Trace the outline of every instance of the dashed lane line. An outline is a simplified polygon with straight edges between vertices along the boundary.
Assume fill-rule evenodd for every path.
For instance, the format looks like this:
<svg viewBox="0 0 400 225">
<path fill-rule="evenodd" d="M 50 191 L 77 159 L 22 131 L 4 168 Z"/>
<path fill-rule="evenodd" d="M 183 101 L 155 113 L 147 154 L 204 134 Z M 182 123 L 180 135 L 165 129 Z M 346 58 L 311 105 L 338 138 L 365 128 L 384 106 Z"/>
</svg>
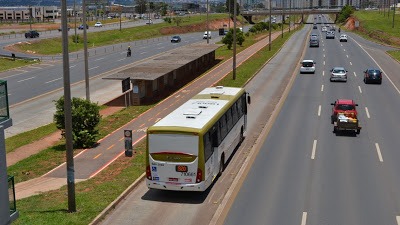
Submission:
<svg viewBox="0 0 400 225">
<path fill-rule="evenodd" d="M 366 114 L 369 119 L 370 117 L 370 115 L 367 107 L 365 107 Z"/>
<path fill-rule="evenodd" d="M 312 159 L 314 160 L 315 158 L 316 150 L 317 140 L 314 140 L 313 143 L 312 151 L 311 158 Z"/>
<path fill-rule="evenodd" d="M 383 163 L 383 159 L 380 148 L 378 143 L 375 143 L 376 151 L 377 151 L 378 157 L 381 163 L 382 161 Z"/>
</svg>

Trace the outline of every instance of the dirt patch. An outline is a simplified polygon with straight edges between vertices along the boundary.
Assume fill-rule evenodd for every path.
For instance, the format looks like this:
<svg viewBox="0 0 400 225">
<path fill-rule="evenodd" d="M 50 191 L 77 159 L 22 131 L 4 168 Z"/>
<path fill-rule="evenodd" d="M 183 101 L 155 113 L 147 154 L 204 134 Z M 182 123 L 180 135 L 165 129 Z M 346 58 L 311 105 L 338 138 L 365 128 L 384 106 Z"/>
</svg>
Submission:
<svg viewBox="0 0 400 225">
<path fill-rule="evenodd" d="M 344 26 L 347 29 L 352 31 L 355 30 L 364 34 L 373 39 L 378 41 L 378 42 L 393 46 L 400 47 L 400 37 L 391 36 L 383 31 L 379 30 L 375 30 L 371 31 L 367 30 L 363 27 L 361 22 L 359 23 L 359 27 L 355 27 L 355 22 L 359 20 L 355 17 L 349 17 L 346 22 Z"/>
</svg>

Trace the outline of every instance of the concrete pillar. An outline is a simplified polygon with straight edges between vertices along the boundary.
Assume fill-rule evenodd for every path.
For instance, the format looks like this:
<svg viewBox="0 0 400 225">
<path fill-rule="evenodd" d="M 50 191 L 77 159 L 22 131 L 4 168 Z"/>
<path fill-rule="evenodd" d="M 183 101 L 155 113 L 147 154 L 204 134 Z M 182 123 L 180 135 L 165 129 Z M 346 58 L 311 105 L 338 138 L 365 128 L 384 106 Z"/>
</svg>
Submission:
<svg viewBox="0 0 400 225">
<path fill-rule="evenodd" d="M 4 133 L 4 129 L 3 125 L 0 125 L 0 225 L 4 225 L 9 224 L 11 223 L 10 219 L 10 209 L 8 191 L 8 182 L 6 158 L 5 138 Z"/>
</svg>

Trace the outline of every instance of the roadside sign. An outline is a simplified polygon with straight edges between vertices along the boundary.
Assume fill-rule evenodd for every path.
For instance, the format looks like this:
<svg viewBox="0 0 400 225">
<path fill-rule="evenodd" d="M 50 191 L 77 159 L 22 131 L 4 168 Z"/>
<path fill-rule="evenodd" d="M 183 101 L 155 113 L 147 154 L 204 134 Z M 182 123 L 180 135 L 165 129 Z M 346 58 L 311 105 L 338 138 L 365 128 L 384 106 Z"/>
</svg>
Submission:
<svg viewBox="0 0 400 225">
<path fill-rule="evenodd" d="M 125 150 L 125 156 L 130 157 L 132 157 L 133 153 L 132 138 L 132 130 L 124 130 L 124 134 Z"/>
</svg>

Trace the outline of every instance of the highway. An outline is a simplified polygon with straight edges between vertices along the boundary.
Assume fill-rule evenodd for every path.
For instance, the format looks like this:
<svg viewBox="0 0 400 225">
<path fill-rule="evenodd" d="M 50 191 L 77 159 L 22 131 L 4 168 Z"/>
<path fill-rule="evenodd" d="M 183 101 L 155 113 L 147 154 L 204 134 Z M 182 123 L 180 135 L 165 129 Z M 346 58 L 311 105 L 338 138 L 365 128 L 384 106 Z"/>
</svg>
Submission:
<svg viewBox="0 0 400 225">
<path fill-rule="evenodd" d="M 348 34 L 349 42 L 339 43 L 337 33 L 335 39 L 326 40 L 319 29 L 310 31 L 320 33 L 321 43 L 320 48 L 308 48 L 303 58 L 316 60 L 316 74 L 298 74 L 277 118 L 269 132 L 254 154 L 254 162 L 250 167 L 247 175 L 236 189 L 237 196 L 232 204 L 224 209 L 228 211 L 223 224 L 272 224 L 293 224 L 310 225 L 333 224 L 352 224 L 357 225 L 400 224 L 400 179 L 398 172 L 400 168 L 399 135 L 400 123 L 398 119 L 400 112 L 399 84 L 400 80 L 395 71 L 400 68 L 398 63 L 383 54 L 389 48 L 363 40 L 356 35 Z M 358 105 L 359 118 L 362 128 L 360 135 L 346 132 L 336 135 L 330 122 L 331 108 L 330 104 L 339 98 L 354 99 Z M 381 68 L 385 73 L 382 85 L 363 84 L 363 71 L 369 67 Z M 330 83 L 329 78 L 329 70 L 334 66 L 344 66 L 348 71 L 348 83 Z"/>
<path fill-rule="evenodd" d="M 25 131 L 28 131 L 52 122 L 52 118 L 55 111 L 54 101 L 63 95 L 63 64 L 59 59 L 54 61 L 47 61 L 26 67 L 19 68 L 0 73 L 0 79 L 7 80 L 9 97 L 10 110 L 10 114 L 13 120 L 13 126 L 5 130 L 7 138 Z M 101 78 L 145 60 L 146 58 L 153 57 L 161 53 L 186 45 L 199 42 L 207 42 L 203 39 L 203 32 L 197 32 L 180 35 L 183 41 L 179 43 L 170 43 L 170 37 L 168 37 L 137 41 L 132 43 L 124 43 L 113 46 L 108 46 L 97 48 L 97 55 L 89 55 L 89 69 L 91 101 L 103 104 L 121 95 L 121 86 L 120 82 L 103 80 Z M 80 51 L 81 58 L 76 58 L 70 57 L 70 80 L 72 85 L 71 90 L 72 97 L 76 97 L 85 98 L 84 69 L 83 53 Z M 220 40 L 217 31 L 213 31 L 210 43 L 214 43 Z M 132 52 L 132 57 L 126 57 L 126 49 L 131 44 Z"/>
</svg>

